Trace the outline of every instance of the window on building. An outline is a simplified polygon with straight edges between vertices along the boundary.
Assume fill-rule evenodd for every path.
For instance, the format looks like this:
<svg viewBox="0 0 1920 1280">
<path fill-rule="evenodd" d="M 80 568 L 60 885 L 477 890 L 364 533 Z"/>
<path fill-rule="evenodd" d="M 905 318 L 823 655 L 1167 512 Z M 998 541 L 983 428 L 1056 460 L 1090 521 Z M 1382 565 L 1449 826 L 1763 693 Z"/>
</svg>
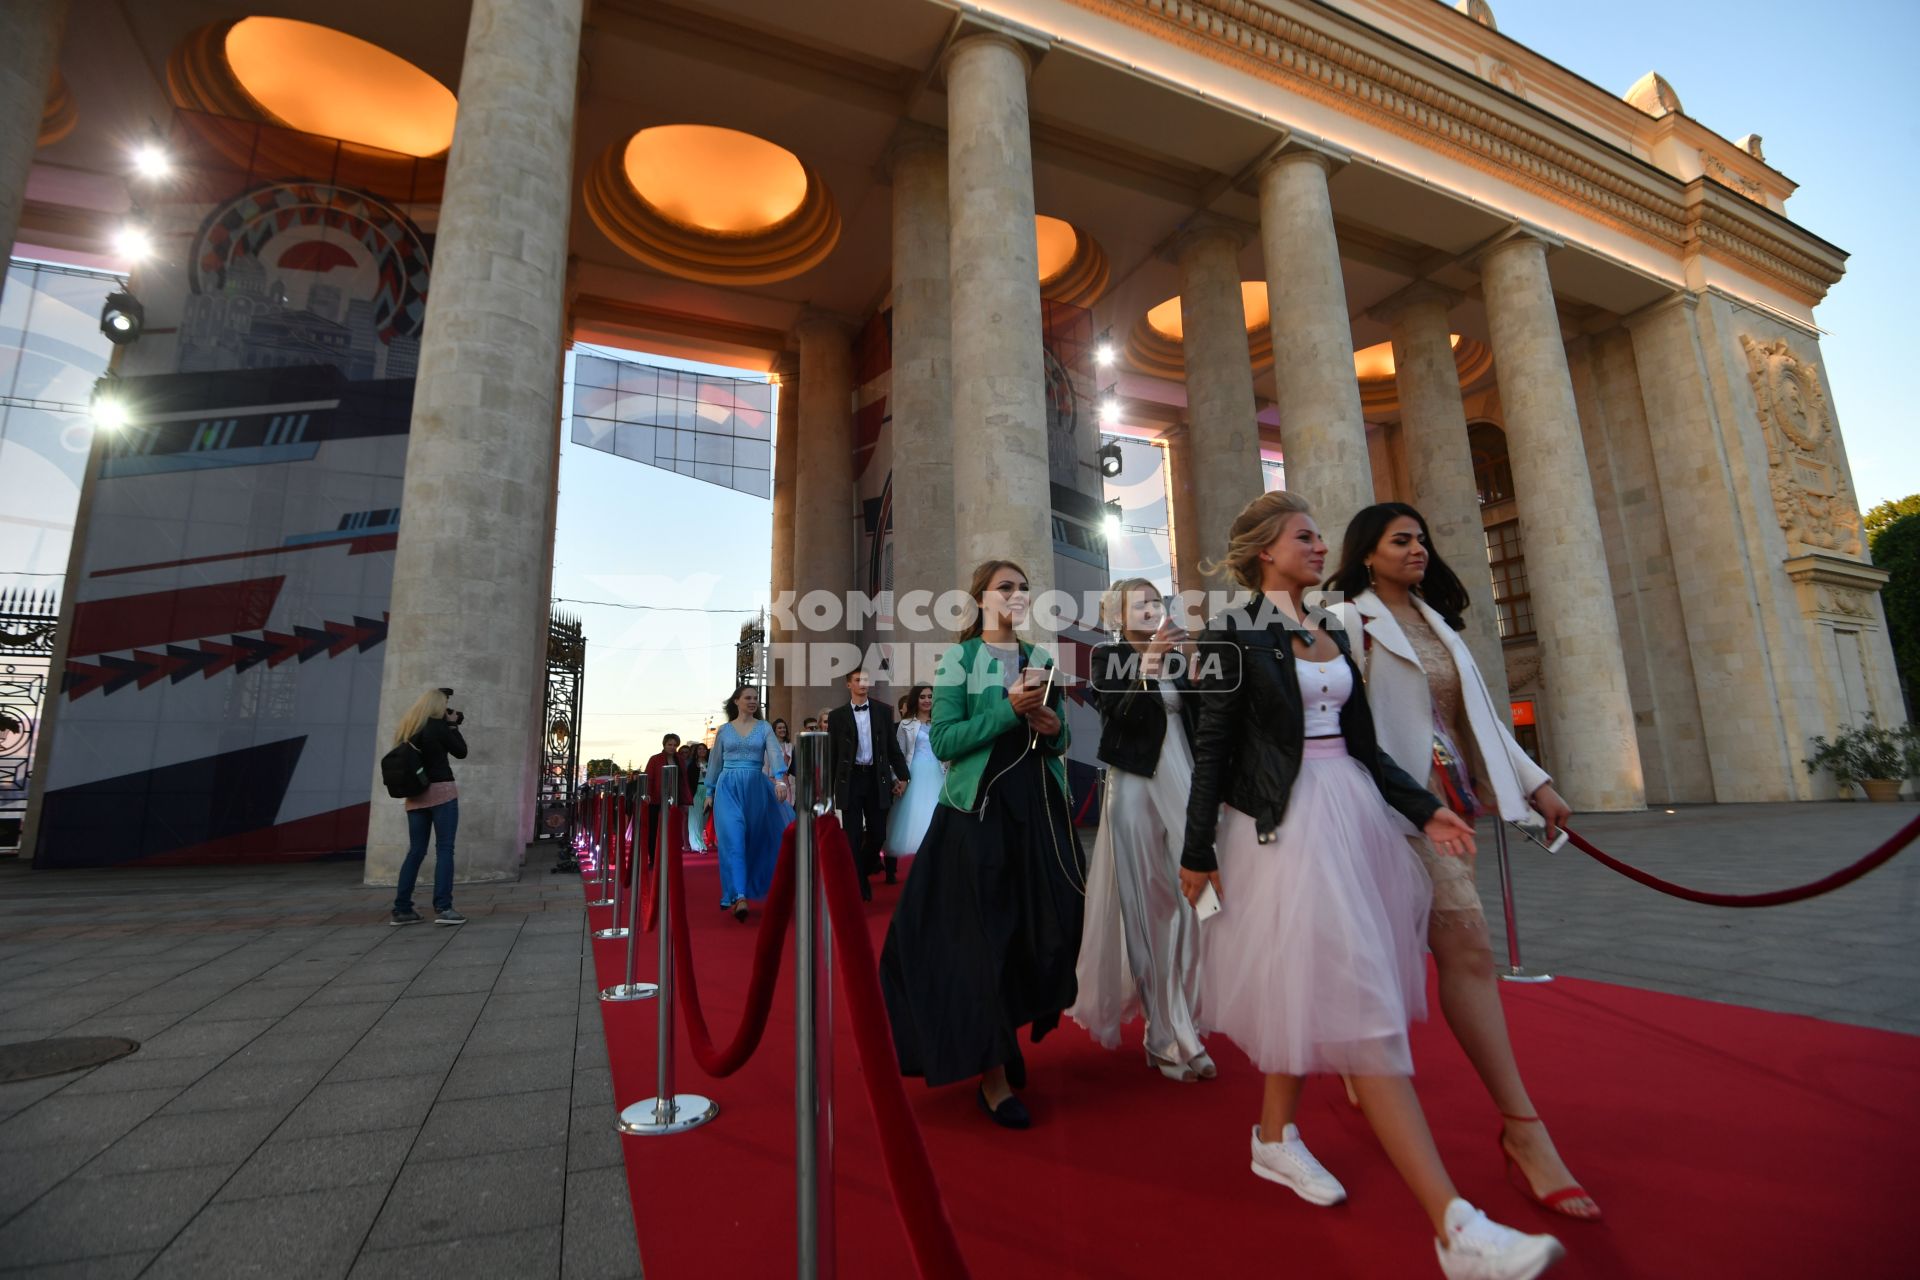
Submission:
<svg viewBox="0 0 1920 1280">
<path fill-rule="evenodd" d="M 1506 438 L 1503 429 L 1491 423 L 1481 422 L 1469 426 L 1469 440 L 1479 501 L 1482 505 L 1511 499 L 1515 495 Z"/>
<path fill-rule="evenodd" d="M 1532 635 L 1535 631 L 1527 576 L 1518 521 L 1509 521 L 1486 527 L 1485 532 L 1499 635 L 1503 640 Z"/>
</svg>

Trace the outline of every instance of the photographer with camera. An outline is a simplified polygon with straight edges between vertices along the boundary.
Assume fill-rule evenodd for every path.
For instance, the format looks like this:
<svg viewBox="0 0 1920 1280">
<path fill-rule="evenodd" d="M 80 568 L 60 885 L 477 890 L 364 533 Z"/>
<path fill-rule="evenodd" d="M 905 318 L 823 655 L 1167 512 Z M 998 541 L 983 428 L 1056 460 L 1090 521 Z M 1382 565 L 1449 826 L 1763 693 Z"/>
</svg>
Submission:
<svg viewBox="0 0 1920 1280">
<path fill-rule="evenodd" d="M 394 737 L 394 748 L 410 745 L 418 755 L 418 769 L 426 784 L 425 789 L 405 799 L 409 832 L 409 849 L 399 873 L 390 925 L 399 926 L 420 923 L 423 918 L 414 910 L 412 895 L 431 832 L 435 845 L 433 904 L 436 925 L 457 926 L 467 922 L 453 907 L 454 846 L 458 822 L 458 790 L 448 758 L 465 758 L 468 749 L 460 730 L 464 714 L 447 706 L 454 690 L 442 687 L 423 693 L 403 717 Z"/>
</svg>

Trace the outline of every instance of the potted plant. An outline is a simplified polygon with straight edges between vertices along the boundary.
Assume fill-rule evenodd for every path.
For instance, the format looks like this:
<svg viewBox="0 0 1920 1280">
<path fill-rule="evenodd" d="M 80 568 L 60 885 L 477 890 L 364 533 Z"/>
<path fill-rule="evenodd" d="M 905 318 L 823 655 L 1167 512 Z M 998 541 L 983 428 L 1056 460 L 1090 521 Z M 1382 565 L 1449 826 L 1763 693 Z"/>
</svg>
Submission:
<svg viewBox="0 0 1920 1280">
<path fill-rule="evenodd" d="M 1871 801 L 1896 801 L 1905 779 L 1920 772 L 1920 735 L 1911 724 L 1895 731 L 1880 727 L 1869 716 L 1863 725 L 1845 728 L 1832 740 L 1817 735 L 1812 741 L 1813 754 L 1803 761 L 1810 773 L 1824 769 L 1831 773 L 1845 798 L 1851 798 L 1853 783 L 1861 783 Z"/>
</svg>

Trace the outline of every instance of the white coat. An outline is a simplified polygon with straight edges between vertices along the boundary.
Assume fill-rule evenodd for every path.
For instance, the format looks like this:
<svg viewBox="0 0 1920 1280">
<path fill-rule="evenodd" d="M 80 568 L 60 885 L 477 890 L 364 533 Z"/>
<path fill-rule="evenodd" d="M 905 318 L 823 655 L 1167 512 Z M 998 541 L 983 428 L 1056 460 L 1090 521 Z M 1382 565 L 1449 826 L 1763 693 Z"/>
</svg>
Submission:
<svg viewBox="0 0 1920 1280">
<path fill-rule="evenodd" d="M 1366 690 L 1380 746 L 1410 775 L 1423 782 L 1432 771 L 1433 711 L 1427 676 L 1409 639 L 1387 606 L 1370 590 L 1332 608 L 1348 632 L 1352 652 L 1366 680 Z M 1537 825 L 1542 821 L 1527 799 L 1551 777 L 1521 749 L 1508 727 L 1508 717 L 1496 706 L 1464 641 L 1435 610 L 1415 596 L 1413 601 L 1452 656 L 1459 675 L 1466 726 L 1494 794 L 1495 807 L 1502 818 Z"/>
</svg>

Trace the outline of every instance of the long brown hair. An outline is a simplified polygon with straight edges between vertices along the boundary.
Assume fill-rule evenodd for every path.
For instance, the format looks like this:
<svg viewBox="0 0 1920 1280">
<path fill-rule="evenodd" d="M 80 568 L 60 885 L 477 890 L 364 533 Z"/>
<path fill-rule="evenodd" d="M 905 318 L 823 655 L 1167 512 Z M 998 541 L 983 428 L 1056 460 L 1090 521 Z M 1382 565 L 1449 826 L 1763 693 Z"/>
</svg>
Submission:
<svg viewBox="0 0 1920 1280">
<path fill-rule="evenodd" d="M 984 623 L 984 596 L 991 586 L 996 575 L 1004 568 L 1014 569 L 1024 579 L 1030 578 L 1023 566 L 1010 560 L 998 559 L 982 562 L 973 572 L 968 590 L 974 606 L 973 616 L 969 623 L 956 637 L 957 641 L 963 642 L 982 634 Z"/>
<path fill-rule="evenodd" d="M 1303 496 L 1284 490 L 1272 490 L 1249 502 L 1235 518 L 1229 530 L 1229 542 L 1224 555 L 1218 560 L 1201 562 L 1201 572 L 1209 577 L 1227 573 L 1241 586 L 1251 591 L 1261 591 L 1260 553 L 1280 536 L 1288 519 L 1295 515 L 1311 515 L 1310 505 Z"/>
</svg>

